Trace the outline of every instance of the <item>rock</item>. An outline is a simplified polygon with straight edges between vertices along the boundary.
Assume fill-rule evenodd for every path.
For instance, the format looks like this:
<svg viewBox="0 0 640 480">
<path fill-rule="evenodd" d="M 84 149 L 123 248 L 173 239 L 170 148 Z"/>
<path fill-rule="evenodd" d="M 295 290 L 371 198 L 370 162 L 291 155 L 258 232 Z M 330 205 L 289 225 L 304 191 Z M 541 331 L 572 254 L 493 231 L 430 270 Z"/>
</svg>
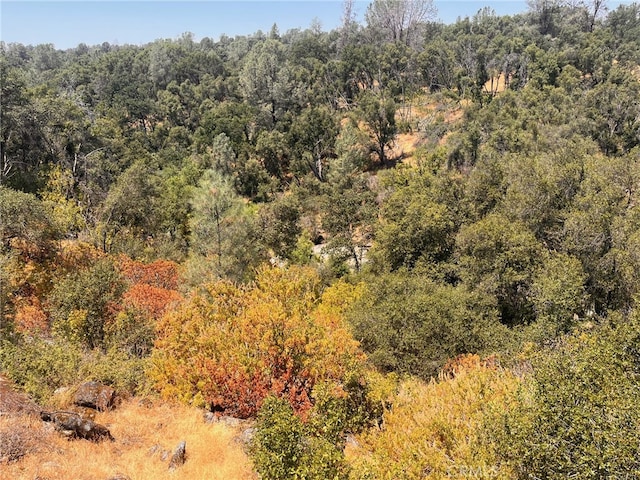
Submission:
<svg viewBox="0 0 640 480">
<path fill-rule="evenodd" d="M 360 445 L 355 436 L 351 435 L 347 435 L 346 438 L 346 445 L 350 446 L 352 448 L 360 448 Z"/>
<path fill-rule="evenodd" d="M 92 408 L 101 411 L 105 411 L 114 407 L 115 399 L 115 390 L 108 386 L 103 385 L 97 382 L 91 381 L 80 385 L 73 396 L 73 404 L 78 406 Z"/>
<path fill-rule="evenodd" d="M 43 421 L 52 422 L 58 431 L 70 438 L 80 438 L 96 442 L 100 442 L 104 440 L 114 440 L 109 430 L 104 426 L 96 423 L 91 420 L 82 418 L 79 414 L 71 412 L 41 412 L 41 417 Z"/>
<path fill-rule="evenodd" d="M 221 423 L 230 427 L 237 427 L 242 425 L 246 422 L 244 420 L 234 417 L 226 415 L 220 415 L 214 412 L 205 412 L 203 418 L 206 423 Z"/>
<path fill-rule="evenodd" d="M 172 470 L 184 464 L 186 460 L 186 441 L 181 441 L 176 448 L 173 453 L 171 459 L 169 463 L 169 469 Z"/>
<path fill-rule="evenodd" d="M 159 454 L 161 460 L 164 461 L 169 457 L 170 453 L 169 451 L 161 447 L 160 445 L 156 444 L 150 448 L 149 453 L 150 456 L 155 456 L 153 455 Z"/>
<path fill-rule="evenodd" d="M 251 444 L 255 436 L 257 430 L 255 427 L 251 427 L 243 430 L 240 435 L 236 437 L 236 441 L 246 446 L 252 445 Z"/>
</svg>

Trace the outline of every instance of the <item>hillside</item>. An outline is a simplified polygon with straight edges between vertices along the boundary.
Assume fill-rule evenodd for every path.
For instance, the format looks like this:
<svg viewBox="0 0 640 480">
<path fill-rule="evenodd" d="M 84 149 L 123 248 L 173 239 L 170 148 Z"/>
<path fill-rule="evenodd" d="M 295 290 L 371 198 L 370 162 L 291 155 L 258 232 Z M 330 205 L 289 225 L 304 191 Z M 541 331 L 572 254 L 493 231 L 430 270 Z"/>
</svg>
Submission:
<svg viewBox="0 0 640 480">
<path fill-rule="evenodd" d="M 2 453 L 11 453 L 15 459 L 0 461 L 0 476 L 11 479 L 58 478 L 90 479 L 103 480 L 109 478 L 129 479 L 172 478 L 199 479 L 256 479 L 250 460 L 245 453 L 241 435 L 248 426 L 229 426 L 224 423 L 206 423 L 201 411 L 174 404 L 144 402 L 137 399 L 127 400 L 112 411 L 96 413 L 94 421 L 108 427 L 115 440 L 111 442 L 93 443 L 83 440 L 69 440 L 56 432 L 49 424 L 41 422 L 38 416 L 17 413 L 9 404 L 14 399 L 13 405 L 25 402 L 10 387 L 6 381 L 0 379 L 0 429 Z M 177 472 L 168 469 L 170 454 L 180 441 L 186 441 L 188 461 Z"/>
<path fill-rule="evenodd" d="M 1 414 L 0 473 L 17 478 L 193 478 L 332 479 L 397 478 L 634 478 L 640 476 L 639 340 L 640 256 L 640 5 L 632 2 L 607 11 L 603 2 L 532 2 L 524 15 L 498 16 L 488 8 L 448 25 L 433 22 L 431 2 L 374 0 L 362 25 L 346 15 L 342 27 L 328 32 L 315 28 L 195 41 L 192 35 L 140 45 L 83 45 L 63 51 L 47 45 L 0 44 L 1 103 L 0 158 L 0 375 L 13 383 L 15 403 L 27 395 L 43 419 Z M 96 435 L 60 424 L 91 425 L 78 416 L 57 418 L 60 388 L 70 392 L 89 381 L 106 386 L 124 402 L 115 409 L 96 413 Z M 151 448 L 172 449 L 185 439 L 189 461 L 172 474 Z M 248 445 L 235 442 L 248 424 L 255 429 Z M 243 427 L 204 423 L 205 414 Z M 50 422 L 82 438 L 65 440 Z"/>
</svg>

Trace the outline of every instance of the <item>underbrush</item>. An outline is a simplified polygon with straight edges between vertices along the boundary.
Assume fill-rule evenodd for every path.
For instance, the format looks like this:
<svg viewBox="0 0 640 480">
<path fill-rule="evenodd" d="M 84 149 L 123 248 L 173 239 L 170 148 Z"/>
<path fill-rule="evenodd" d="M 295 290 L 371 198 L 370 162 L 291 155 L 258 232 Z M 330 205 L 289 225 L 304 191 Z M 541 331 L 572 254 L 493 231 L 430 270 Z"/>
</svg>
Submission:
<svg viewBox="0 0 640 480">
<path fill-rule="evenodd" d="M 86 350 L 76 344 L 58 339 L 26 338 L 17 343 L 2 342 L 0 346 L 0 368 L 14 382 L 40 404 L 47 404 L 57 388 L 66 387 L 90 380 L 98 381 L 112 386 L 121 394 L 134 394 L 144 392 L 146 388 L 146 379 L 144 372 L 146 360 L 131 356 L 115 349 L 104 352 L 100 350 Z"/>
<path fill-rule="evenodd" d="M 391 408 L 384 414 L 384 424 L 380 427 L 375 427 L 357 436 L 346 448 L 346 458 L 351 467 L 350 478 L 357 479 L 513 478 L 506 466 L 500 466 L 497 458 L 484 438 L 483 422 L 489 412 L 506 404 L 520 384 L 519 380 L 509 372 L 480 361 L 479 357 L 470 355 L 460 359 L 448 368 L 449 373 L 427 383 L 416 379 L 409 379 L 402 382 Z"/>
</svg>

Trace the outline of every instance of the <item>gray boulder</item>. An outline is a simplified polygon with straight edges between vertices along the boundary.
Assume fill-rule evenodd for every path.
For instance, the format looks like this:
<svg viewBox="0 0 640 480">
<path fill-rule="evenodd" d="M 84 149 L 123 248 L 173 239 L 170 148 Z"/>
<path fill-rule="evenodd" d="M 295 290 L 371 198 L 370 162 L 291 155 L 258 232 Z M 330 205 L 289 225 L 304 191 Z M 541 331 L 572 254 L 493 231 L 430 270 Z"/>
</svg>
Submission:
<svg viewBox="0 0 640 480">
<path fill-rule="evenodd" d="M 169 469 L 172 470 L 184 464 L 186 460 L 186 441 L 181 441 L 176 448 L 173 453 L 171 459 L 169 463 Z"/>
<path fill-rule="evenodd" d="M 84 439 L 95 442 L 100 442 L 106 440 L 114 441 L 114 439 L 109 430 L 104 426 L 96 423 L 91 420 L 82 418 L 82 416 L 73 412 L 41 412 L 41 417 L 43 421 L 52 422 L 57 430 L 67 437 Z"/>
</svg>

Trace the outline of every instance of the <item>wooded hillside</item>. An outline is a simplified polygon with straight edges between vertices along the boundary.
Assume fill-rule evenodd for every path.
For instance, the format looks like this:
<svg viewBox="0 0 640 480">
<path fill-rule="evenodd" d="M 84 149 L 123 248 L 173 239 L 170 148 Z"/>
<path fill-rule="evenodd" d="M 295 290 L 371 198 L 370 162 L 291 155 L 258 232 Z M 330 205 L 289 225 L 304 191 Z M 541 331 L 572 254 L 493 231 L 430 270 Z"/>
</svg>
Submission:
<svg viewBox="0 0 640 480">
<path fill-rule="evenodd" d="M 0 370 L 44 405 L 56 388 L 91 379 L 112 385 L 120 394 L 162 396 L 221 414 L 257 419 L 258 431 L 250 453 L 261 478 L 632 478 L 639 475 L 640 369 L 640 5 L 636 2 L 607 11 L 605 2 L 532 1 L 526 14 L 498 17 L 488 7 L 449 26 L 435 22 L 431 2 L 373 0 L 362 25 L 354 21 L 349 0 L 341 28 L 278 31 L 195 41 L 192 34 L 142 45 L 82 45 L 63 51 L 47 45 L 0 44 L 1 110 L 0 173 Z M 345 449 L 347 434 L 358 445 Z"/>
</svg>

